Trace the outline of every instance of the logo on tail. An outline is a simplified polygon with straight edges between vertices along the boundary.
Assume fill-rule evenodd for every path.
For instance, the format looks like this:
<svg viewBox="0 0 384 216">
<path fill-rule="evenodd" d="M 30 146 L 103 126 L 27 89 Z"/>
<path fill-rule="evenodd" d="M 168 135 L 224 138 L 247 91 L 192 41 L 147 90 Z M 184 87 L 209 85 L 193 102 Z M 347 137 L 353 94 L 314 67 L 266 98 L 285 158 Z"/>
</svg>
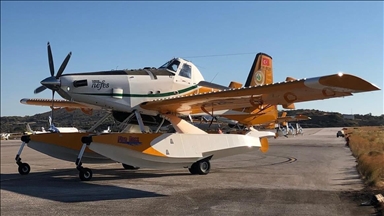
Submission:
<svg viewBox="0 0 384 216">
<path fill-rule="evenodd" d="M 257 71 L 254 75 L 254 80 L 257 85 L 260 85 L 264 84 L 264 74 L 263 72 L 259 70 L 260 71 Z"/>
</svg>

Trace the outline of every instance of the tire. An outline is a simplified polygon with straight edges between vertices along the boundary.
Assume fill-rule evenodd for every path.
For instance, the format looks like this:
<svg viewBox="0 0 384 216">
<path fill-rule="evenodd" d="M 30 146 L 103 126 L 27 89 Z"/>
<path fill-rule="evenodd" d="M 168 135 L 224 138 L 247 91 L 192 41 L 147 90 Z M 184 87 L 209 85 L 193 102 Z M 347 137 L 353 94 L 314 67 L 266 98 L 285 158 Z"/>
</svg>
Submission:
<svg viewBox="0 0 384 216">
<path fill-rule="evenodd" d="M 194 162 L 190 168 L 188 168 L 189 172 L 193 175 L 198 174 L 197 168 L 197 164 L 195 163 Z"/>
<path fill-rule="evenodd" d="M 189 168 L 190 173 L 193 174 L 205 175 L 209 173 L 210 171 L 210 164 L 209 160 L 204 160 L 196 162 Z"/>
<path fill-rule="evenodd" d="M 25 175 L 29 174 L 30 170 L 30 168 L 29 164 L 25 163 L 21 163 L 23 164 L 19 165 L 18 170 L 19 174 L 24 175 Z"/>
<path fill-rule="evenodd" d="M 207 160 L 202 160 L 204 161 L 199 161 L 197 165 L 197 173 L 201 175 L 205 175 L 209 173 L 210 169 L 210 162 Z"/>
<path fill-rule="evenodd" d="M 79 176 L 82 181 L 89 181 L 92 177 L 92 173 L 91 169 L 87 168 L 83 168 L 79 173 Z"/>
<path fill-rule="evenodd" d="M 129 165 L 122 163 L 122 167 L 123 165 L 124 169 L 131 170 L 136 170 L 140 168 L 141 167 L 137 167 Z"/>
</svg>

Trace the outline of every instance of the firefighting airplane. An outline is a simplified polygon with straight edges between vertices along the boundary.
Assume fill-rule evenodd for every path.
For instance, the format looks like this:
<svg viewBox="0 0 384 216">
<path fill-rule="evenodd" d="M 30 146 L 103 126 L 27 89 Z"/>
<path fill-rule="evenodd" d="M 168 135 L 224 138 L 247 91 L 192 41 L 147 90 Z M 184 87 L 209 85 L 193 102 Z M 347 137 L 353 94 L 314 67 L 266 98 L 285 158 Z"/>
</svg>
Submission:
<svg viewBox="0 0 384 216">
<path fill-rule="evenodd" d="M 35 89 L 36 94 L 48 88 L 52 91 L 52 99 L 22 99 L 21 103 L 25 104 L 65 108 L 69 110 L 80 108 L 84 112 L 90 114 L 93 109 L 105 109 L 111 111 L 111 115 L 120 122 L 130 122 L 138 125 L 142 133 L 132 133 L 122 130 L 121 133 L 93 134 L 91 133 L 106 117 L 102 119 L 85 133 L 58 133 L 36 134 L 22 137 L 22 143 L 16 158 L 20 174 L 28 174 L 30 170 L 29 164 L 21 162 L 20 156 L 25 144 L 38 151 L 63 160 L 72 160 L 77 155 L 76 165 L 81 180 L 91 180 L 93 171 L 82 166 L 82 161 L 101 162 L 111 160 L 138 167 L 174 167 L 186 167 L 193 174 L 207 174 L 210 170 L 210 160 L 232 155 L 248 152 L 252 149 L 259 149 L 264 153 L 268 148 L 268 137 L 273 137 L 275 133 L 257 131 L 250 126 L 277 119 L 276 105 L 281 105 L 285 108 L 294 108 L 294 103 L 307 101 L 349 96 L 356 93 L 379 90 L 378 87 L 356 76 L 341 73 L 325 76 L 298 80 L 288 77 L 285 82 L 273 83 L 272 68 L 272 59 L 269 55 L 261 53 L 257 54 L 244 86 L 236 82 L 232 82 L 227 86 L 206 82 L 197 67 L 191 62 L 181 58 L 174 58 L 158 68 L 146 68 L 134 70 L 118 70 L 68 74 L 62 74 L 72 54 L 67 55 L 56 75 L 54 75 L 53 56 L 48 42 L 48 59 L 51 76 L 41 81 L 42 86 Z M 237 121 L 241 124 L 249 126 L 249 131 L 245 134 L 208 134 L 184 120 L 180 116 L 208 115 L 220 116 Z M 172 125 L 177 133 L 158 133 L 158 130 L 165 122 Z M 153 133 L 149 133 L 145 126 L 151 124 L 159 125 Z M 55 91 L 66 100 L 57 100 L 53 98 Z"/>
<path fill-rule="evenodd" d="M 299 135 L 299 134 L 303 135 L 303 130 L 299 123 L 299 121 L 307 120 L 311 119 L 311 118 L 305 115 L 287 116 L 286 117 L 287 112 L 283 112 L 281 117 L 280 117 L 276 120 L 274 126 L 276 131 L 275 139 L 279 136 L 283 136 L 288 138 L 288 135 L 294 135 L 292 136 Z M 293 127 L 290 122 L 295 122 Z"/>
</svg>

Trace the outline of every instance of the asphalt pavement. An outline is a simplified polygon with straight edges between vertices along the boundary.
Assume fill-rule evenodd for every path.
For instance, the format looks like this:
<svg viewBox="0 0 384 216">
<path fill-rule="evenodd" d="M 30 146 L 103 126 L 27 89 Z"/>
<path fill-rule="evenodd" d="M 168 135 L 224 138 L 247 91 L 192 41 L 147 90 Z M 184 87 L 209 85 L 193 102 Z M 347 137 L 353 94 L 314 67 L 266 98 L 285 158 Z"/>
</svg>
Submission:
<svg viewBox="0 0 384 216">
<path fill-rule="evenodd" d="M 364 187 L 355 169 L 356 162 L 349 149 L 345 147 L 344 138 L 337 138 L 336 133 L 340 128 L 322 128 L 317 129 L 304 129 L 304 134 L 295 137 L 271 139 L 269 151 L 264 154 L 258 151 L 253 151 L 248 153 L 211 161 L 211 172 L 207 175 L 190 175 L 187 169 L 159 170 L 148 169 L 126 170 L 119 163 L 105 164 L 83 164 L 84 167 L 92 168 L 93 174 L 92 181 L 80 182 L 74 163 L 62 161 L 42 154 L 26 147 L 21 156 L 23 162 L 27 162 L 31 167 L 31 173 L 25 176 L 19 175 L 14 158 L 21 143 L 19 140 L 1 141 L 1 215 L 296 215 L 357 215 L 371 215 L 375 210 L 370 206 L 360 206 L 361 201 L 346 195 L 351 192 L 358 192 Z"/>
</svg>

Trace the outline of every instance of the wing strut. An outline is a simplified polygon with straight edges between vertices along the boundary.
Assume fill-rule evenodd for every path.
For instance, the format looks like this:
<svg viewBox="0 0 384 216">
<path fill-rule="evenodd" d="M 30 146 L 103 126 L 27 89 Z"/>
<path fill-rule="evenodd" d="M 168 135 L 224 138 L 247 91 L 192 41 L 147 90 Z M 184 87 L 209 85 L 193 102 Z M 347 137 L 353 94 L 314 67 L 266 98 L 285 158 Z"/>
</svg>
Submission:
<svg viewBox="0 0 384 216">
<path fill-rule="evenodd" d="M 142 133 L 146 133 L 143 121 L 142 120 L 141 115 L 136 109 L 134 112 L 139 125 L 140 129 Z"/>
</svg>

